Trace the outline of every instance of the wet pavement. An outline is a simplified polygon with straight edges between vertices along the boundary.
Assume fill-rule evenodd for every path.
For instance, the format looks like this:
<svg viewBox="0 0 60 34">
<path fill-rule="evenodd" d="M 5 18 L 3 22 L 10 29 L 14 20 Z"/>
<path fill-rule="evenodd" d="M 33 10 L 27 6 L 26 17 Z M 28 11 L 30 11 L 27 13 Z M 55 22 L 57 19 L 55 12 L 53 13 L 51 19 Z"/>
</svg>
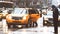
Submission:
<svg viewBox="0 0 60 34">
<path fill-rule="evenodd" d="M 54 30 L 53 31 L 53 27 L 49 27 L 43 26 L 43 17 L 41 18 L 39 18 L 37 22 L 38 24 L 38 26 L 36 27 L 28 28 L 24 28 L 20 29 L 14 28 L 8 30 L 8 34 L 39 34 L 39 33 L 43 34 L 46 33 L 44 34 L 50 33 L 48 34 L 53 34 Z M 4 19 L 1 21 L 4 23 L 6 23 L 6 20 Z M 4 27 L 4 29 L 5 29 L 5 28 Z M 51 31 L 51 29 L 52 29 L 52 30 Z"/>
<path fill-rule="evenodd" d="M 9 34 L 53 34 L 54 30 L 53 31 L 53 27 L 49 27 L 43 26 L 43 18 L 39 18 L 37 22 L 38 23 L 38 27 L 27 28 L 17 29 L 15 31 L 12 29 L 13 30 L 9 30 Z"/>
<path fill-rule="evenodd" d="M 37 27 L 25 28 L 20 28 L 22 29 L 15 28 L 9 29 L 7 30 L 8 34 L 54 34 L 54 27 L 53 26 L 51 27 L 43 26 L 43 17 L 42 17 L 40 18 L 39 18 L 37 22 L 38 24 L 38 26 Z M 3 19 L 0 24 L 0 26 L 4 26 L 1 24 L 4 23 L 6 24 L 6 21 L 7 20 Z M 6 28 L 0 27 L 1 31 L 0 29 L 0 34 L 1 34 L 5 33 L 2 31 Z M 58 34 L 59 34 L 60 31 L 60 27 L 58 27 Z"/>
<path fill-rule="evenodd" d="M 3 31 L 3 26 L 2 28 L 3 24 L 2 26 L 2 21 L 0 21 L 0 34 L 4 34 Z"/>
</svg>

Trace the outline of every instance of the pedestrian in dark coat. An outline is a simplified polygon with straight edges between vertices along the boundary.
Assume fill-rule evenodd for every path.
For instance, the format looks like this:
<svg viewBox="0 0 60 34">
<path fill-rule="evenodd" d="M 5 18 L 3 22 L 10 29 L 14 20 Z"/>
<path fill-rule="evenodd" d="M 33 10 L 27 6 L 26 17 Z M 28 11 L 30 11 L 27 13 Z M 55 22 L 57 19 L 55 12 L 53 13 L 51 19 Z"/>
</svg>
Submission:
<svg viewBox="0 0 60 34">
<path fill-rule="evenodd" d="M 52 5 L 53 17 L 54 28 L 55 34 L 58 34 L 58 13 L 59 15 L 57 7 L 53 5 Z"/>
</svg>

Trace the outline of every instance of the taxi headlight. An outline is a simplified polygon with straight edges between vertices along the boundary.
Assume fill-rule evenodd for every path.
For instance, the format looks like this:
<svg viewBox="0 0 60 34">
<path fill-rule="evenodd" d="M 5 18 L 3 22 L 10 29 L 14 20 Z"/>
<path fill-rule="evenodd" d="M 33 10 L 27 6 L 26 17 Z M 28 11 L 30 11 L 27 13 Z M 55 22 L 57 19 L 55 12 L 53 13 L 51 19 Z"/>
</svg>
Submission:
<svg viewBox="0 0 60 34">
<path fill-rule="evenodd" d="M 3 13 L 3 16 L 6 16 L 7 13 Z"/>
<path fill-rule="evenodd" d="M 3 16 L 6 16 L 6 14 L 3 14 Z"/>
<path fill-rule="evenodd" d="M 24 16 L 23 19 L 26 19 L 26 16 Z"/>
<path fill-rule="evenodd" d="M 45 25 L 47 22 L 48 21 L 45 21 Z"/>
<path fill-rule="evenodd" d="M 20 25 L 17 25 L 19 28 L 23 26 Z"/>
</svg>

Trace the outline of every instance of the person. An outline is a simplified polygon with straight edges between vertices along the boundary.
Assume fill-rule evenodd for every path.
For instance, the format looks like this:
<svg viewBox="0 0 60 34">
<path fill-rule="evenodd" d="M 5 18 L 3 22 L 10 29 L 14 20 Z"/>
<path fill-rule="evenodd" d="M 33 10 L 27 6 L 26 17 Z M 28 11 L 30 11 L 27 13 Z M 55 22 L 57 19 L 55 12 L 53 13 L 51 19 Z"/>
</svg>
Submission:
<svg viewBox="0 0 60 34">
<path fill-rule="evenodd" d="M 60 5 L 58 6 L 59 8 L 60 10 Z"/>
<path fill-rule="evenodd" d="M 53 33 L 58 34 L 58 13 L 59 15 L 57 7 L 54 5 L 52 5 L 53 17 L 54 29 L 55 32 Z"/>
</svg>

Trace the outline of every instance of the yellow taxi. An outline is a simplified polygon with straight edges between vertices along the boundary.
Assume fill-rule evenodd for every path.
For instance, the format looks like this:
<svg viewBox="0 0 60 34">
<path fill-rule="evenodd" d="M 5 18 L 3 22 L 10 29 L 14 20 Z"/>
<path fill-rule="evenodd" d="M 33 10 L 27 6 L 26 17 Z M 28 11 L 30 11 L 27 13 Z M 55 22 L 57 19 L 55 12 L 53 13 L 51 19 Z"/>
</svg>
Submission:
<svg viewBox="0 0 60 34">
<path fill-rule="evenodd" d="M 10 14 L 6 16 L 6 21 L 8 25 L 9 28 L 11 25 L 20 27 L 21 24 L 21 26 L 32 27 L 37 26 L 37 21 L 39 17 L 40 19 L 40 15 L 38 10 L 30 8 L 15 8 L 13 12 Z"/>
</svg>

